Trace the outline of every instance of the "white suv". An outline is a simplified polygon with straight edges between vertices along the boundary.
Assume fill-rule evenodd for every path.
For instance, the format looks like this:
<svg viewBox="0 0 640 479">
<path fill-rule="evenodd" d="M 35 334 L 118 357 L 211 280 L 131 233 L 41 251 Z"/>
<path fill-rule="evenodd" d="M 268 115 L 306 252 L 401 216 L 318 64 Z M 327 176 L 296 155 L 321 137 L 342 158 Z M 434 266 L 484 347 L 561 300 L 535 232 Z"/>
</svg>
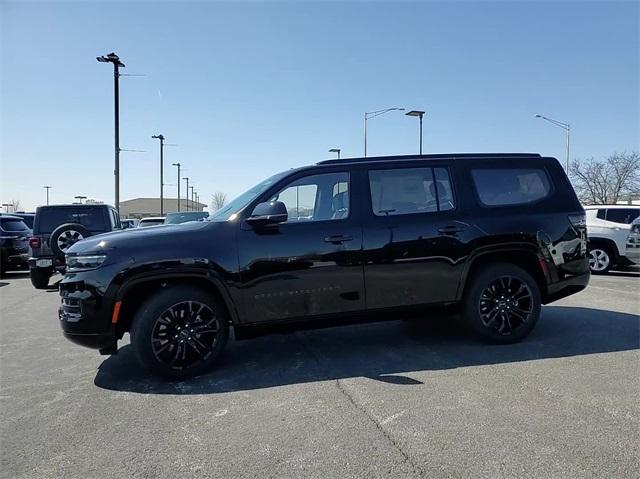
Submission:
<svg viewBox="0 0 640 479">
<path fill-rule="evenodd" d="M 618 265 L 624 266 L 633 263 L 626 256 L 626 243 L 632 221 L 640 216 L 640 206 L 624 205 L 593 205 L 584 207 L 586 214 L 589 254 L 589 261 L 591 272 L 595 274 L 603 274 L 609 271 L 613 266 Z"/>
</svg>

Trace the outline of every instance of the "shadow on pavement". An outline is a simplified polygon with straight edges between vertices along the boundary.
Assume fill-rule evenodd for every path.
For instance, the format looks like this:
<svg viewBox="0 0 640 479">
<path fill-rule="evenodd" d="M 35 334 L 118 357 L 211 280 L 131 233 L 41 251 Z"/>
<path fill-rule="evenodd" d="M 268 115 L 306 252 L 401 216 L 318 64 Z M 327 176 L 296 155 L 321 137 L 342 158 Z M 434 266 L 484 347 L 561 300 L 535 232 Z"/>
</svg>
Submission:
<svg viewBox="0 0 640 479">
<path fill-rule="evenodd" d="M 169 383 L 155 379 L 139 366 L 129 345 L 121 348 L 118 355 L 107 358 L 100 366 L 94 382 L 101 388 L 150 394 L 202 394 L 249 390 L 301 383 L 356 377 L 363 377 L 403 386 L 423 384 L 417 380 L 401 375 L 408 372 L 446 369 L 630 350 L 639 349 L 639 317 L 631 314 L 577 307 L 544 306 L 542 317 L 533 333 L 521 343 L 510 345 L 488 345 L 467 337 L 454 326 L 433 327 L 429 321 L 376 323 L 270 336 L 229 343 L 223 362 L 209 374 L 183 382 Z"/>
</svg>

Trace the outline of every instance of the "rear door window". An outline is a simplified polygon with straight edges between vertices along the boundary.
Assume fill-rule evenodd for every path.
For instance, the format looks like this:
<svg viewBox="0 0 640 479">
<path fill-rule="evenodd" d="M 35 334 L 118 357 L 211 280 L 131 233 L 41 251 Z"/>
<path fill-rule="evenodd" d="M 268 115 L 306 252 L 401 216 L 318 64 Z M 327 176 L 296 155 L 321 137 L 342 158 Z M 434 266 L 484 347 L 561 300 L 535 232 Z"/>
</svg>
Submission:
<svg viewBox="0 0 640 479">
<path fill-rule="evenodd" d="M 51 208 L 42 210 L 38 219 L 38 233 L 50 233 L 62 224 L 71 223 L 81 224 L 91 231 L 103 230 L 105 227 L 105 223 L 102 209 L 97 207 L 78 208 L 67 207 L 63 208 Z"/>
<path fill-rule="evenodd" d="M 440 167 L 433 168 L 425 167 L 423 168 L 406 168 L 375 170 L 369 170 L 369 176 L 370 190 L 373 213 L 377 216 L 386 216 L 436 212 L 450 210 L 456 208 L 451 183 L 447 169 Z"/>
<path fill-rule="evenodd" d="M 607 210 L 606 219 L 608 221 L 623 224 L 630 224 L 638 217 L 640 213 L 640 209 L 630 208 L 612 208 Z"/>
<path fill-rule="evenodd" d="M 485 206 L 500 206 L 526 204 L 538 201 L 548 196 L 551 192 L 551 185 L 546 172 L 542 169 L 525 168 L 509 169 L 505 168 L 493 169 L 472 169 L 471 173 L 479 199 Z"/>
</svg>

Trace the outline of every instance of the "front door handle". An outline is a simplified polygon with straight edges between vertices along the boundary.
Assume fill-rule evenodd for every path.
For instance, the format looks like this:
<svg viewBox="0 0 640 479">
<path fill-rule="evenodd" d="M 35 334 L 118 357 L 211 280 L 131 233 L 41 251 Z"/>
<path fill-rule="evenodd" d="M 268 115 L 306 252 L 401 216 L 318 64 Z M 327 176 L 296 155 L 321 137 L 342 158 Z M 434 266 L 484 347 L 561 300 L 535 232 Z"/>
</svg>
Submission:
<svg viewBox="0 0 640 479">
<path fill-rule="evenodd" d="M 438 227 L 438 232 L 442 235 L 455 235 L 458 233 L 465 231 L 469 227 L 462 225 L 448 225 L 450 226 L 446 226 L 439 228 Z"/>
<path fill-rule="evenodd" d="M 334 235 L 323 238 L 326 243 L 339 244 L 353 240 L 353 237 L 350 235 Z"/>
</svg>

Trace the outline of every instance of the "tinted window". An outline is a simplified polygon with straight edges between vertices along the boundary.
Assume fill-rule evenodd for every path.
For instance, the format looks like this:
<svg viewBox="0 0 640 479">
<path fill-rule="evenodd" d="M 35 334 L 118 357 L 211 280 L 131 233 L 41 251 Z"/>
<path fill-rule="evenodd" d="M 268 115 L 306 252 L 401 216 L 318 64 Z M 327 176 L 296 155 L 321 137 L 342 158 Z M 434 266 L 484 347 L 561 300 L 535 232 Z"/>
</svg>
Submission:
<svg viewBox="0 0 640 479">
<path fill-rule="evenodd" d="M 164 221 L 164 224 L 178 224 L 191 221 L 195 221 L 209 217 L 209 212 L 184 212 L 176 213 L 167 214 Z"/>
<path fill-rule="evenodd" d="M 306 176 L 294 181 L 281 190 L 278 194 L 274 195 L 271 199 L 283 202 L 287 208 L 288 216 L 288 222 L 318 221 L 342 219 L 349 216 L 349 175 L 345 172 Z"/>
<path fill-rule="evenodd" d="M 471 172 L 480 201 L 485 205 L 494 206 L 524 204 L 534 202 L 548 196 L 551 190 L 550 184 L 546 173 L 541 169 L 473 169 Z"/>
<path fill-rule="evenodd" d="M 378 216 L 396 215 L 435 212 L 449 210 L 455 208 L 453 192 L 447 168 L 403 168 L 397 169 L 373 170 L 369 171 L 370 190 L 373 213 Z"/>
<path fill-rule="evenodd" d="M 4 231 L 11 232 L 19 232 L 28 231 L 29 229 L 25 223 L 21 220 L 0 217 L 0 223 L 1 227 Z"/>
<path fill-rule="evenodd" d="M 604 220 L 606 217 L 606 210 L 604 209 L 598 209 L 597 212 L 597 218 L 602 219 Z"/>
<path fill-rule="evenodd" d="M 640 210 L 631 208 L 627 209 L 619 208 L 621 209 L 615 208 L 617 209 L 608 209 L 606 215 L 606 220 L 618 223 L 625 224 L 631 224 L 631 222 L 639 216 Z"/>
<path fill-rule="evenodd" d="M 54 229 L 63 224 L 70 223 L 78 223 L 90 230 L 97 231 L 105 229 L 105 225 L 103 213 L 103 209 L 98 207 L 75 208 L 69 207 L 63 208 L 45 208 L 40 211 L 38 215 L 38 232 L 43 233 L 51 233 Z"/>
</svg>

